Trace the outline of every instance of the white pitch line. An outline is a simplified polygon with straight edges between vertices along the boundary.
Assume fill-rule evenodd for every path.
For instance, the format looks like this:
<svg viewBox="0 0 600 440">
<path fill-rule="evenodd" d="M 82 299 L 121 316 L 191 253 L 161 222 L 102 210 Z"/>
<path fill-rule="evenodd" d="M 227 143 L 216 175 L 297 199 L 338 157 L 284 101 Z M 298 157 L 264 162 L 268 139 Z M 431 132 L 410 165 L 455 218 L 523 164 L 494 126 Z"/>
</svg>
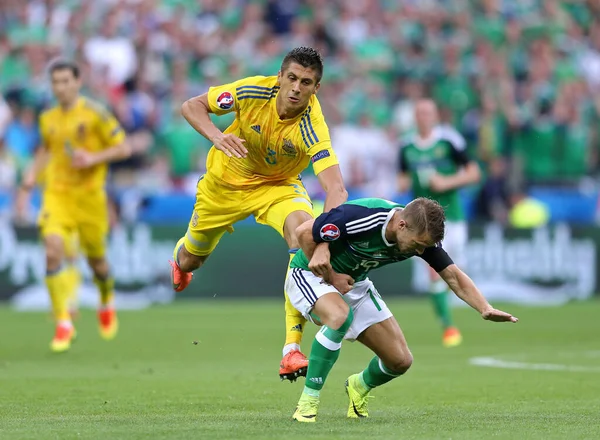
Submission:
<svg viewBox="0 0 600 440">
<path fill-rule="evenodd" d="M 573 365 L 542 363 L 534 363 L 510 361 L 506 361 L 492 357 L 475 357 L 470 359 L 469 358 L 469 363 L 476 366 L 496 368 L 528 370 L 560 371 L 577 372 L 600 372 L 600 367 L 592 367 Z"/>
</svg>

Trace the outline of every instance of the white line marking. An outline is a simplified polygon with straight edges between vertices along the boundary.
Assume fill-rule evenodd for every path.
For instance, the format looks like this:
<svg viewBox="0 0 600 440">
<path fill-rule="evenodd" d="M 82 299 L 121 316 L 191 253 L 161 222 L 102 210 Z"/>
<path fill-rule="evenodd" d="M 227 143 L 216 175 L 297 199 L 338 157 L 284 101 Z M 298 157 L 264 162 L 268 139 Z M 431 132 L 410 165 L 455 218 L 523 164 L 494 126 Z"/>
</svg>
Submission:
<svg viewBox="0 0 600 440">
<path fill-rule="evenodd" d="M 469 363 L 476 366 L 496 368 L 530 370 L 556 371 L 579 372 L 600 372 L 600 367 L 591 367 L 574 365 L 539 363 L 520 362 L 512 361 L 506 361 L 492 357 L 475 357 L 470 359 L 469 358 Z"/>
</svg>

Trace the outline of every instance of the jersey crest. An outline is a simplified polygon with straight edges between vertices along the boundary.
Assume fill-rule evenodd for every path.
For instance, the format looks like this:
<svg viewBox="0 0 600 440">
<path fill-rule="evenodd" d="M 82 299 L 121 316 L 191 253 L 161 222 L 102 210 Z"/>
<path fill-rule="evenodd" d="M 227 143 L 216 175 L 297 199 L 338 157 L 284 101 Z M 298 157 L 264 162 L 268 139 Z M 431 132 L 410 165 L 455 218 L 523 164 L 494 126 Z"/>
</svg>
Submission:
<svg viewBox="0 0 600 440">
<path fill-rule="evenodd" d="M 296 148 L 293 143 L 289 140 L 288 139 L 284 139 L 283 146 L 282 148 L 284 152 L 284 155 L 289 156 L 296 156 L 297 152 Z"/>
</svg>

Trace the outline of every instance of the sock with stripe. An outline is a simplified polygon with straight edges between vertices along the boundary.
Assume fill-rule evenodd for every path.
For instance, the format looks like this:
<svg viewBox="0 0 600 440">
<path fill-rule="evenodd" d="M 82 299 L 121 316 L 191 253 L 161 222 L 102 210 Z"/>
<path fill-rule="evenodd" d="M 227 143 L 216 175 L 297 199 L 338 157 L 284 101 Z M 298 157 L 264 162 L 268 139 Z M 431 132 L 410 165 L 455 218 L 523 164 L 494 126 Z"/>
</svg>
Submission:
<svg viewBox="0 0 600 440">
<path fill-rule="evenodd" d="M 451 311 L 448 296 L 448 285 L 442 280 L 437 280 L 432 283 L 430 290 L 430 295 L 434 308 L 435 314 L 442 324 L 443 328 L 445 329 L 453 326 Z"/>
<path fill-rule="evenodd" d="M 179 252 L 180 248 L 184 245 L 185 237 L 181 237 L 183 238 L 180 238 L 174 248 L 173 255 L 173 260 L 179 267 Z"/>
<path fill-rule="evenodd" d="M 359 380 L 358 382 L 361 394 L 367 394 L 372 389 L 382 385 L 400 376 L 405 373 L 397 373 L 392 371 L 385 366 L 379 357 L 375 356 L 370 362 L 368 366 L 359 375 Z"/>
<path fill-rule="evenodd" d="M 47 273 L 45 277 L 45 282 L 50 296 L 53 314 L 56 322 L 65 324 L 71 322 L 71 320 L 68 306 L 69 302 L 68 275 L 63 264 L 59 269 Z"/>
<path fill-rule="evenodd" d="M 350 307 L 347 319 L 339 329 L 332 329 L 324 325 L 316 335 L 312 345 L 310 354 L 307 374 L 303 393 L 315 397 L 319 397 L 320 391 L 324 385 L 328 375 L 339 356 L 343 338 L 350 327 L 353 320 L 353 312 Z"/>
<path fill-rule="evenodd" d="M 285 344 L 283 350 L 283 356 L 293 350 L 299 350 L 303 335 L 304 327 L 306 320 L 300 312 L 292 305 L 286 292 L 284 290 L 285 304 L 285 317 L 286 333 Z M 289 254 L 288 273 L 286 273 L 286 279 L 291 267 L 289 265 L 294 257 L 298 249 L 290 249 Z"/>
</svg>

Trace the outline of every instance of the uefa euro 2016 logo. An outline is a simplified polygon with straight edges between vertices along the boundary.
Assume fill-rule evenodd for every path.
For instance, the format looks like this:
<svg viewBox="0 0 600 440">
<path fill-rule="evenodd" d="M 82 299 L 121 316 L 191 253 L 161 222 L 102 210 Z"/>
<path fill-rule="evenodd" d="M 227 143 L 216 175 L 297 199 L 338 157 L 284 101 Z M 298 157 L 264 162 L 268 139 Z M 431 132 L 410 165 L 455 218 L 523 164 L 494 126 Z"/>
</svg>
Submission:
<svg viewBox="0 0 600 440">
<path fill-rule="evenodd" d="M 339 228 L 335 225 L 330 223 L 325 225 L 320 229 L 320 234 L 321 238 L 325 241 L 334 241 L 339 238 L 341 234 Z"/>
<path fill-rule="evenodd" d="M 224 92 L 219 95 L 217 99 L 217 103 L 218 107 L 224 110 L 228 110 L 232 107 L 234 103 L 234 99 L 233 95 L 229 92 Z"/>
</svg>

